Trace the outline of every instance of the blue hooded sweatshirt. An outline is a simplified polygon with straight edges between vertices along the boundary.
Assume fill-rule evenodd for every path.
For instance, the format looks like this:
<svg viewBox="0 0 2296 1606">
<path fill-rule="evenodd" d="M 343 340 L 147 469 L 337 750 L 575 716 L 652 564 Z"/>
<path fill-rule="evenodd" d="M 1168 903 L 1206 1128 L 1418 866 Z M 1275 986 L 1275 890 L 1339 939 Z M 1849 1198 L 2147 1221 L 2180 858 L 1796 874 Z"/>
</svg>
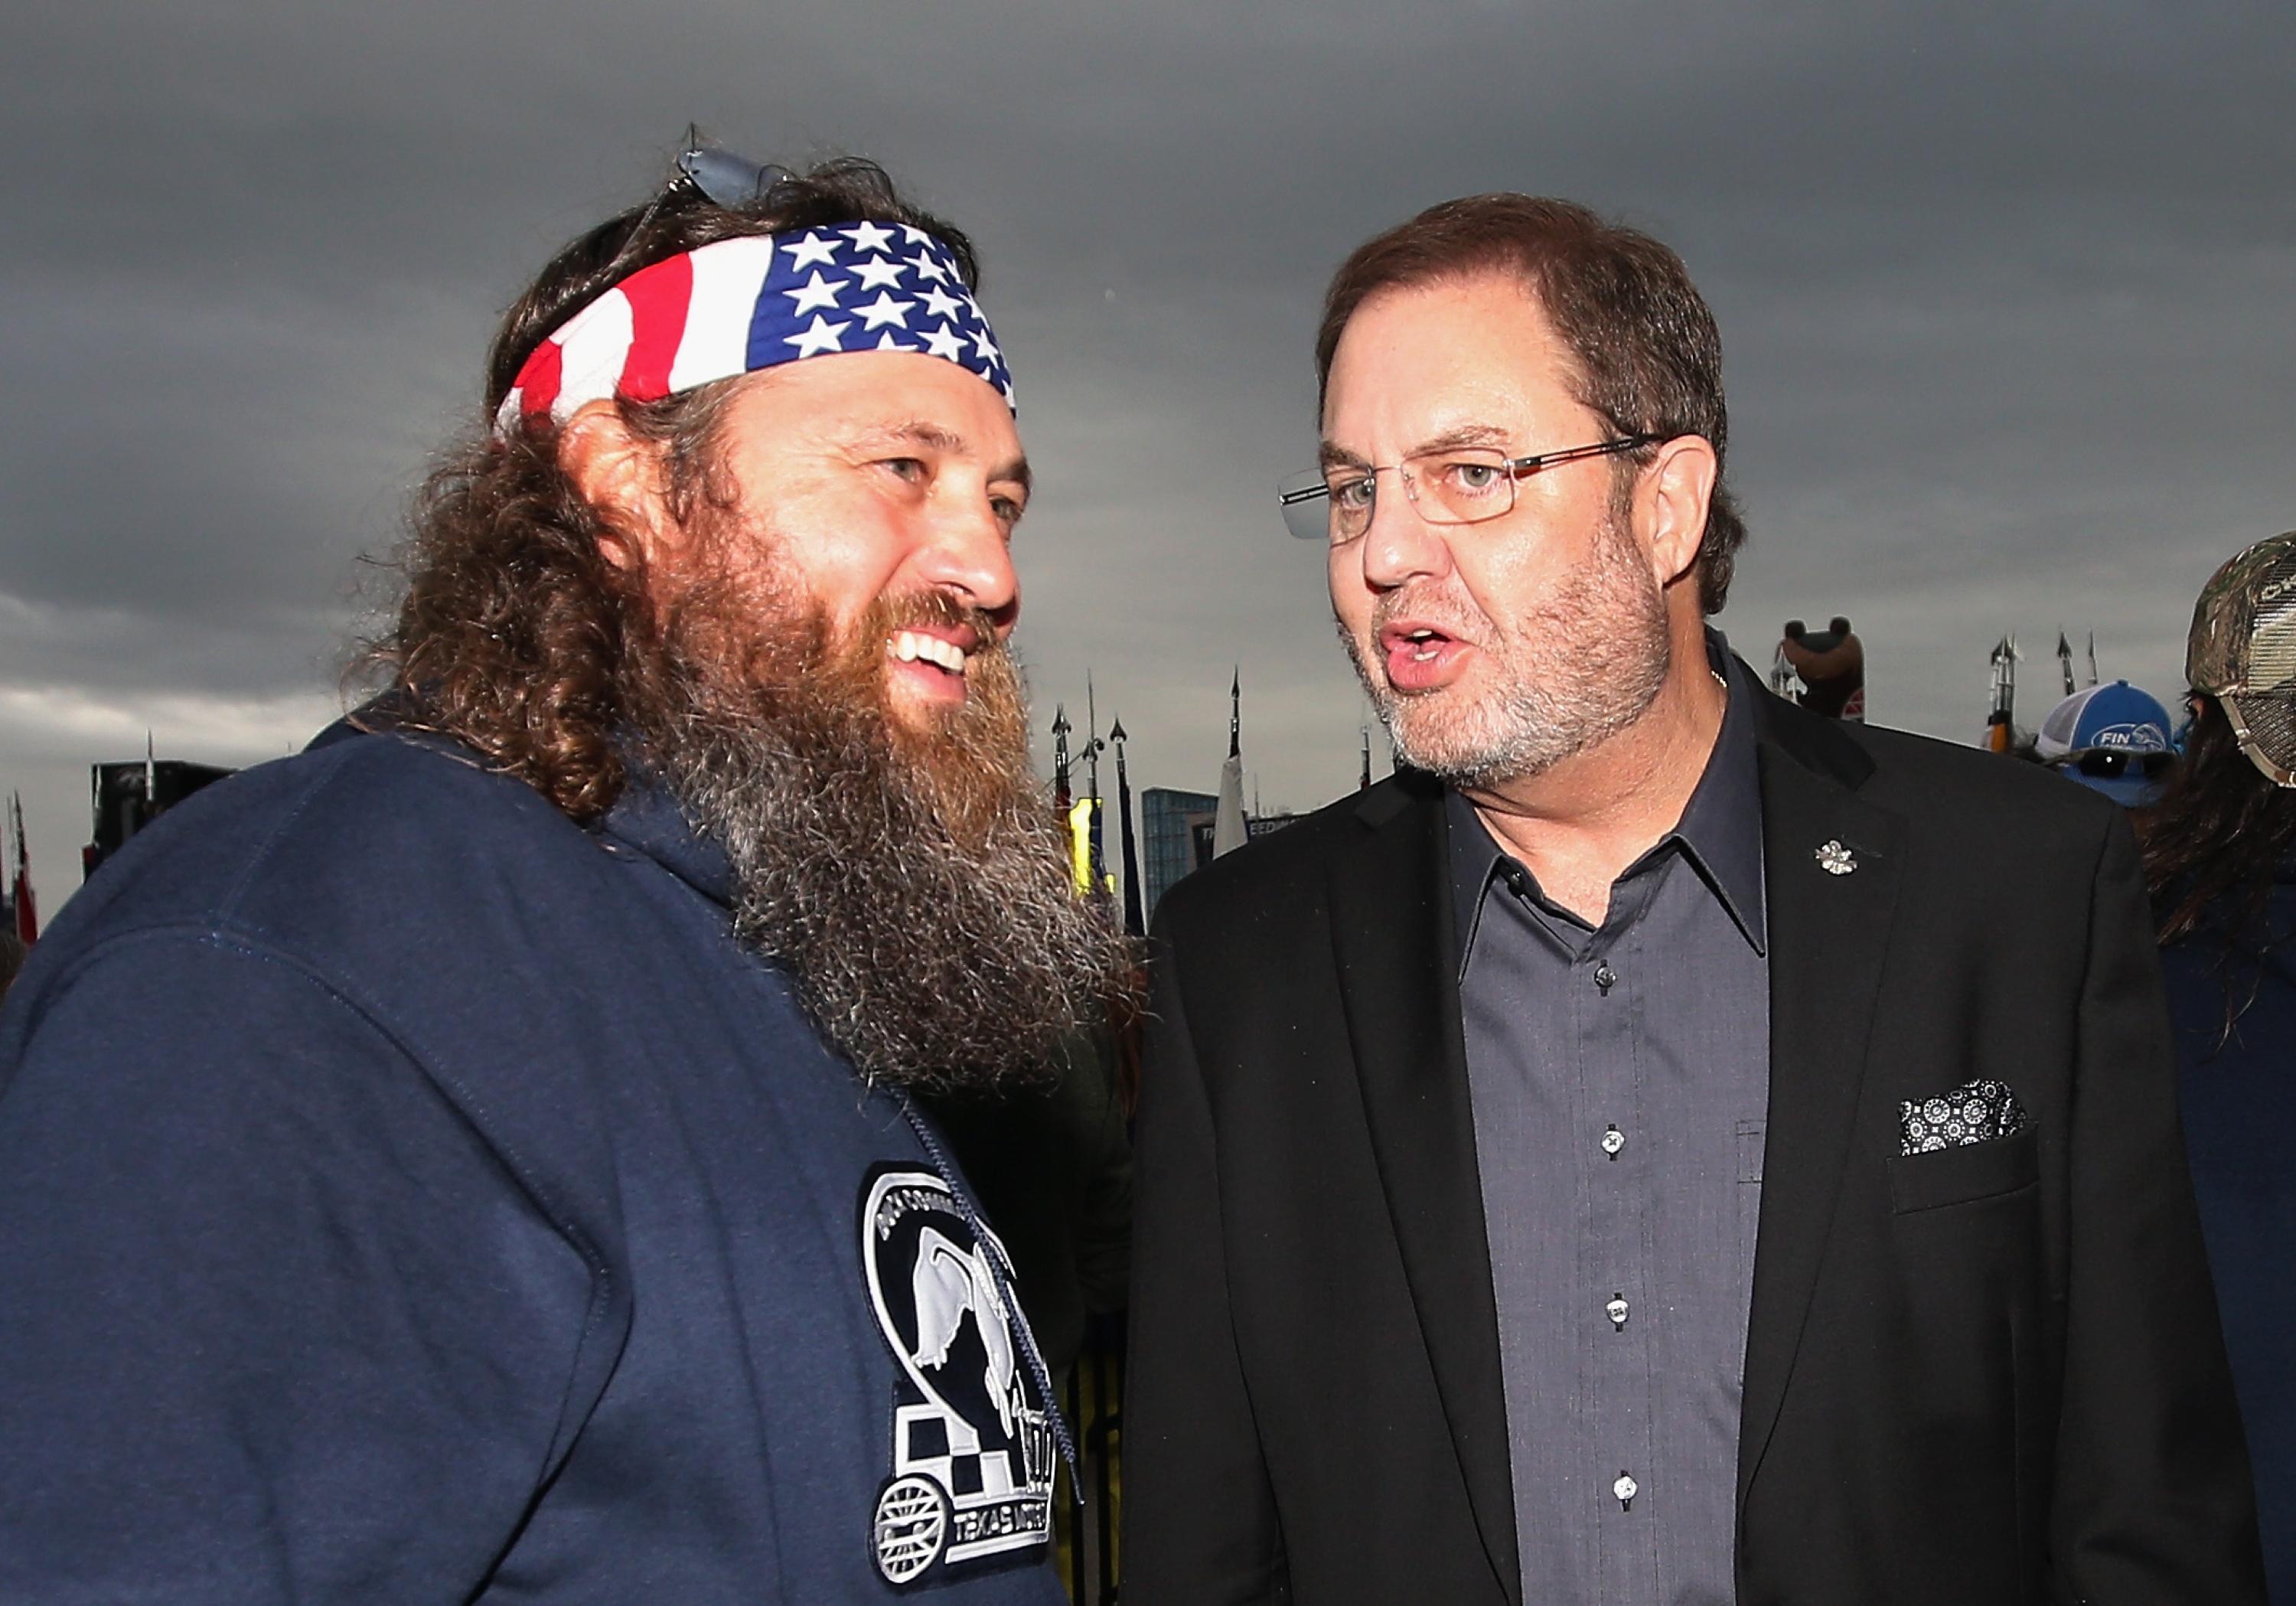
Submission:
<svg viewBox="0 0 2296 1606">
<path fill-rule="evenodd" d="M 455 748 L 338 726 L 306 753 L 213 786 L 139 835 L 75 898 L 43 940 L 0 1017 L 0 1598 L 12 1602 L 1061 1602 L 1046 1544 L 1051 1429 L 975 1219 L 896 1096 L 866 1090 L 806 1021 L 785 976 L 732 939 L 726 862 L 660 794 L 636 787 L 593 830 Z"/>
</svg>

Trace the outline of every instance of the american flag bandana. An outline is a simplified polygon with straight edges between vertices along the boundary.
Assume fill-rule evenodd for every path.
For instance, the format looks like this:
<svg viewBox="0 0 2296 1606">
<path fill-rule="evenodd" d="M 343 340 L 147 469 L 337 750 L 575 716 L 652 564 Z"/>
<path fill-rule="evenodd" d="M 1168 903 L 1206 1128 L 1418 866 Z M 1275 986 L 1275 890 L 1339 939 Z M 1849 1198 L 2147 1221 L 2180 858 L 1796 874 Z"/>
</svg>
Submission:
<svg viewBox="0 0 2296 1606">
<path fill-rule="evenodd" d="M 1011 371 L 948 249 L 922 228 L 864 222 L 718 242 L 642 268 L 583 308 L 533 350 L 496 413 L 496 430 L 503 437 L 544 415 L 562 425 L 584 404 L 612 396 L 649 402 L 723 379 L 813 356 L 878 350 L 928 353 L 955 363 L 992 384 L 1016 412 Z"/>
</svg>

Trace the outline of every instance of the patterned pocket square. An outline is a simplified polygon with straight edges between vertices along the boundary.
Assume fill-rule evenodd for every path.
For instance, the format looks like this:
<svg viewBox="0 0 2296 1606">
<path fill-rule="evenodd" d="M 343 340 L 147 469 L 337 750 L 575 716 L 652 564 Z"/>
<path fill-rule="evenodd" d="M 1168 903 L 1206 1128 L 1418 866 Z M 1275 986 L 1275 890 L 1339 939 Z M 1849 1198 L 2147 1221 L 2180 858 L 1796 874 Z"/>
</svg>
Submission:
<svg viewBox="0 0 2296 1606">
<path fill-rule="evenodd" d="M 2012 1088 L 2001 1081 L 1981 1078 L 1924 1100 L 1900 1102 L 1901 1155 L 1923 1154 L 2013 1136 L 2030 1125 L 2030 1117 Z"/>
</svg>

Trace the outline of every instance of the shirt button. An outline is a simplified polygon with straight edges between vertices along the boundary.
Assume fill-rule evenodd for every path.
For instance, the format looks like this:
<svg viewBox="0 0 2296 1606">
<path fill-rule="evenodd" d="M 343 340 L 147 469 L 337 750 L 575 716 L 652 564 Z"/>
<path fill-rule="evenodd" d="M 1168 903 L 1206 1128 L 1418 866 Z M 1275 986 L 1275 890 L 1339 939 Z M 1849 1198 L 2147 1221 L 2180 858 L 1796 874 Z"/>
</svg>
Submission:
<svg viewBox="0 0 2296 1606">
<path fill-rule="evenodd" d="M 1609 1125 L 1600 1141 L 1603 1149 L 1608 1157 L 1614 1160 L 1626 1145 L 1625 1135 L 1614 1125 Z"/>
<path fill-rule="evenodd" d="M 1594 979 L 1599 990 L 1605 995 L 1616 985 L 1619 978 L 1614 971 L 1605 962 L 1599 964 L 1594 974 Z"/>
<path fill-rule="evenodd" d="M 1628 1303 L 1621 1295 L 1614 1294 L 1604 1308 L 1605 1314 L 1617 1330 L 1623 1330 L 1628 1321 L 1630 1308 Z"/>
<path fill-rule="evenodd" d="M 1613 1495 L 1620 1501 L 1623 1510 L 1630 1510 L 1631 1501 L 1638 1491 L 1638 1484 L 1623 1470 L 1612 1487 Z"/>
</svg>

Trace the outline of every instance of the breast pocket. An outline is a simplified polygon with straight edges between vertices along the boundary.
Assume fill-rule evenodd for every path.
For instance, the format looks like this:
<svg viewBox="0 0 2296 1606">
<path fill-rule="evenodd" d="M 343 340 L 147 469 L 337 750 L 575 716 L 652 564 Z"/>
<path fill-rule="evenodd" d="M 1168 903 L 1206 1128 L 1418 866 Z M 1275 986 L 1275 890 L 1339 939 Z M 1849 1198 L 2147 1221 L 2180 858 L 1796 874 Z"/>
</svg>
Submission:
<svg viewBox="0 0 2296 1606">
<path fill-rule="evenodd" d="M 1923 1153 L 1892 1157 L 1890 1165 L 1893 1212 L 1901 1214 L 1929 1210 L 2009 1194 L 2037 1184 L 2038 1178 L 2037 1131 L 2030 1128 L 2010 1136 Z"/>
</svg>

